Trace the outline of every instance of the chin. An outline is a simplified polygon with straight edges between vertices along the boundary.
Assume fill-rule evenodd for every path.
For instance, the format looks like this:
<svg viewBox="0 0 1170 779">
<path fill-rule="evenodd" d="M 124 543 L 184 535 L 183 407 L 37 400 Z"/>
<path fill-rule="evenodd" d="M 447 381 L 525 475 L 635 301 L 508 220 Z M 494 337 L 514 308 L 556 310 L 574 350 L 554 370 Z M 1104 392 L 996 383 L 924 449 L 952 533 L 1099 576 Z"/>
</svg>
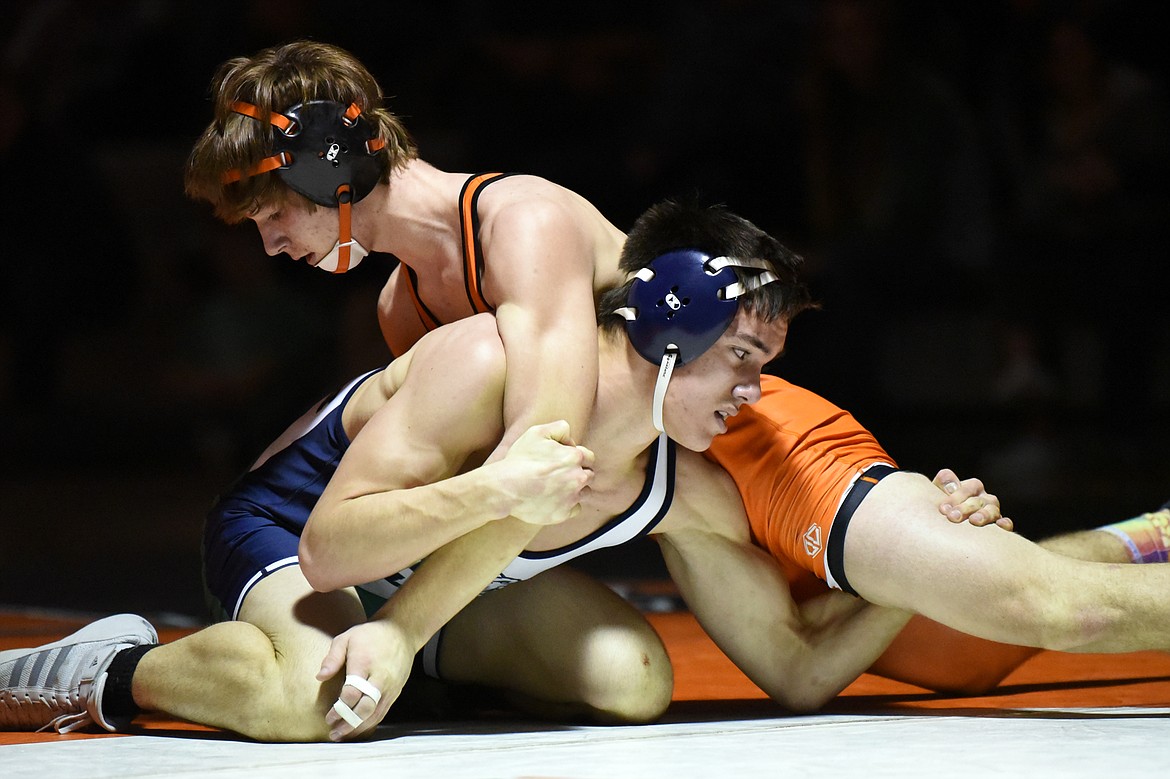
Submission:
<svg viewBox="0 0 1170 779">
<path fill-rule="evenodd" d="M 675 439 L 676 444 L 696 453 L 701 453 L 709 449 L 715 436 L 713 435 L 693 435 L 684 440 Z"/>
</svg>

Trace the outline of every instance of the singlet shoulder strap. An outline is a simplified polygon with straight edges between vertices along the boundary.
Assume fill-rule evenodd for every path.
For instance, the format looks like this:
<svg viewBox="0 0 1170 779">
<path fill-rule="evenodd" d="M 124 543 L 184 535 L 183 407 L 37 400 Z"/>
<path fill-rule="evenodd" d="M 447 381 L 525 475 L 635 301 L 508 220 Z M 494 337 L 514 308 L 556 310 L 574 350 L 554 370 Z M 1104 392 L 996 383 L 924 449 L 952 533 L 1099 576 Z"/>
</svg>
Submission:
<svg viewBox="0 0 1170 779">
<path fill-rule="evenodd" d="M 402 262 L 402 266 L 407 272 L 407 287 L 414 307 L 426 331 L 429 332 L 438 328 L 443 324 L 426 305 L 423 301 L 418 291 L 418 277 L 414 269 Z"/>
<path fill-rule="evenodd" d="M 484 258 L 479 235 L 479 221 L 477 202 L 482 190 L 489 184 L 515 174 L 507 173 L 485 173 L 471 177 L 464 185 L 460 194 L 460 219 L 462 236 L 465 288 L 468 300 L 475 313 L 487 313 L 494 312 L 494 307 L 489 304 L 483 294 L 482 285 L 484 270 Z"/>
<path fill-rule="evenodd" d="M 673 499 L 677 451 L 675 442 L 662 433 L 652 446 L 643 488 L 637 500 L 623 513 L 612 518 L 605 524 L 584 538 L 560 548 L 546 551 L 523 551 L 509 568 L 527 563 L 541 563 L 547 568 L 597 549 L 616 546 L 651 533 L 668 513 Z"/>
</svg>

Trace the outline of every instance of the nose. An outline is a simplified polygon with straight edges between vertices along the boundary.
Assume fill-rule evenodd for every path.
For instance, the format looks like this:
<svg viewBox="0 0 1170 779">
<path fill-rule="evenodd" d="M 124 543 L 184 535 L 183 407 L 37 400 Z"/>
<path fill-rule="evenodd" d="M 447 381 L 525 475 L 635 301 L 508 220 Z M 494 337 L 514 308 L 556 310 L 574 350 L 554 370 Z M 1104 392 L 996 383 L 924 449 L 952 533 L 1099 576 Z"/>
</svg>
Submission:
<svg viewBox="0 0 1170 779">
<path fill-rule="evenodd" d="M 732 395 L 741 405 L 745 404 L 749 405 L 758 402 L 761 396 L 761 389 L 759 377 L 758 376 L 750 381 L 736 385 Z"/>
<path fill-rule="evenodd" d="M 257 228 L 260 234 L 266 253 L 270 256 L 275 256 L 285 251 L 287 247 L 287 239 L 277 229 L 263 225 L 257 224 Z"/>
</svg>

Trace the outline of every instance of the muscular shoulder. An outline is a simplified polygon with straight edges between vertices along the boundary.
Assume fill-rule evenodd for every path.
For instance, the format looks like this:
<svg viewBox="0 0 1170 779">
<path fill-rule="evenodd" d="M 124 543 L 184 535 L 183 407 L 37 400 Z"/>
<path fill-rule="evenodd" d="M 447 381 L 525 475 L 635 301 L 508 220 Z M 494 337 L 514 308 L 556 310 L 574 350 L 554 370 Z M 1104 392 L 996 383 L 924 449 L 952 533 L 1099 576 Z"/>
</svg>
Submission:
<svg viewBox="0 0 1170 779">
<path fill-rule="evenodd" d="M 675 478 L 675 489 L 670 511 L 655 531 L 666 534 L 694 530 L 717 534 L 739 543 L 747 543 L 750 539 L 748 523 L 741 499 L 734 482 L 724 469 L 699 454 L 679 447 L 677 452 Z"/>
<path fill-rule="evenodd" d="M 489 264 L 489 270 L 502 271 L 492 263 L 491 257 L 504 254 L 510 258 L 514 252 L 531 252 L 530 257 L 543 263 L 559 263 L 588 260 L 591 265 L 596 257 L 611 250 L 619 253 L 623 236 L 590 202 L 572 191 L 541 178 L 533 176 L 513 176 L 492 184 L 484 190 L 479 201 L 480 235 Z M 515 262 L 507 262 L 508 267 L 517 267 Z"/>
<path fill-rule="evenodd" d="M 479 198 L 479 213 L 481 226 L 499 225 L 535 227 L 545 225 L 569 226 L 580 217 L 579 207 L 583 205 L 594 211 L 585 200 L 570 190 L 538 176 L 514 175 L 500 180 L 485 188 Z"/>
<path fill-rule="evenodd" d="M 461 320 L 431 332 L 381 374 L 377 391 L 362 395 L 360 407 L 353 409 L 350 453 L 362 452 L 351 458 L 381 472 L 398 474 L 405 482 L 424 483 L 452 475 L 496 445 L 503 432 L 503 403 L 505 366 L 503 350 L 492 317 L 483 315 Z"/>
<path fill-rule="evenodd" d="M 434 397 L 436 403 L 457 394 L 465 399 L 468 392 L 489 396 L 502 395 L 506 370 L 506 358 L 494 317 L 486 313 L 459 320 L 427 333 L 402 357 L 394 361 L 387 372 L 388 394 L 393 394 L 405 388 L 414 387 L 424 391 L 441 393 Z"/>
</svg>

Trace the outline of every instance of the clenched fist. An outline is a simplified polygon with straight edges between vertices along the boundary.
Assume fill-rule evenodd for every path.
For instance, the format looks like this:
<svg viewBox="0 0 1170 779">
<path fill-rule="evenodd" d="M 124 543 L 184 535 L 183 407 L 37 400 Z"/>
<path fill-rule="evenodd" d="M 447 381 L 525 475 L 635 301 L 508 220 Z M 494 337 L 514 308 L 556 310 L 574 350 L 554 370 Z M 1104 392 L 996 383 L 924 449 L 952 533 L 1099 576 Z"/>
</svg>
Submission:
<svg viewBox="0 0 1170 779">
<path fill-rule="evenodd" d="M 557 524 L 576 515 L 580 509 L 580 501 L 593 476 L 594 453 L 590 450 L 572 442 L 568 423 L 563 420 L 529 427 L 510 447 L 503 459 L 491 464 L 499 487 L 510 502 L 510 515 L 527 523 L 539 525 Z"/>
</svg>

